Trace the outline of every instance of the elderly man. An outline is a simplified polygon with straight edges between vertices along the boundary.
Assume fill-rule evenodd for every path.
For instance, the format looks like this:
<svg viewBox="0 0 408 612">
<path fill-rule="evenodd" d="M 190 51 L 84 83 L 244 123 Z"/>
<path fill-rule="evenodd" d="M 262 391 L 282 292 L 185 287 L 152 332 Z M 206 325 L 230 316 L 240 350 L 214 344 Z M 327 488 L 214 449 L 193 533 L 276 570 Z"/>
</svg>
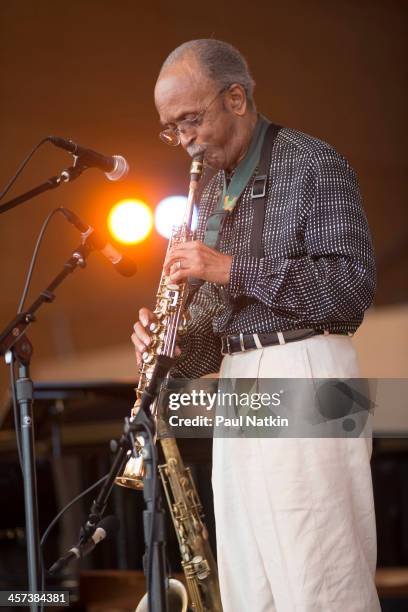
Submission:
<svg viewBox="0 0 408 612">
<path fill-rule="evenodd" d="M 355 175 L 347 161 L 326 143 L 291 129 L 275 126 L 257 112 L 253 98 L 254 84 L 242 55 L 228 43 L 207 39 L 187 42 L 172 52 L 163 65 L 155 89 L 155 103 L 163 126 L 162 139 L 172 145 L 180 144 L 192 156 L 203 151 L 206 164 L 217 171 L 201 195 L 197 240 L 173 248 L 164 265 L 174 282 L 194 277 L 204 281 L 191 303 L 188 334 L 181 339 L 177 363 L 171 375 L 194 378 L 220 369 L 221 378 L 268 378 L 359 377 L 356 358 L 350 337 L 356 330 L 373 298 L 375 276 L 372 246 Z M 376 543 L 370 464 L 370 438 L 286 439 L 216 439 L 213 452 L 213 482 L 218 564 L 224 612 L 345 612 L 374 612 L 380 609 L 374 583 Z M 150 341 L 148 327 L 154 315 L 143 307 L 132 336 L 138 360 Z"/>
</svg>

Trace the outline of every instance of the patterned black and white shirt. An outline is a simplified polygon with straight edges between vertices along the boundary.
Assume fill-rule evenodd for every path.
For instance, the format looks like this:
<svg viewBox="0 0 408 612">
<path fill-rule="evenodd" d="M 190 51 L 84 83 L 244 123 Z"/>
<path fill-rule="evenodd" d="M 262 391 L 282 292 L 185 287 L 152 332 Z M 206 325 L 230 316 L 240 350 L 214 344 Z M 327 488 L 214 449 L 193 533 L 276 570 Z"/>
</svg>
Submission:
<svg viewBox="0 0 408 612">
<path fill-rule="evenodd" d="M 325 142 L 291 129 L 282 128 L 277 135 L 272 153 L 266 193 L 265 216 L 262 239 L 264 258 L 257 258 L 252 255 L 251 238 L 254 205 L 251 196 L 254 173 L 235 208 L 226 221 L 220 243 L 220 251 L 233 255 L 230 282 L 222 292 L 215 284 L 205 283 L 196 294 L 190 307 L 191 318 L 187 334 L 180 339 L 182 354 L 172 372 L 174 376 L 193 378 L 218 370 L 221 362 L 220 336 L 229 334 L 270 332 L 305 328 L 326 329 L 333 333 L 354 332 L 362 322 L 364 312 L 372 302 L 375 288 L 375 263 L 370 235 L 356 176 L 346 159 Z M 216 207 L 223 184 L 223 174 L 221 170 L 212 179 L 203 192 L 200 202 L 197 238 L 203 240 L 206 220 Z"/>
</svg>

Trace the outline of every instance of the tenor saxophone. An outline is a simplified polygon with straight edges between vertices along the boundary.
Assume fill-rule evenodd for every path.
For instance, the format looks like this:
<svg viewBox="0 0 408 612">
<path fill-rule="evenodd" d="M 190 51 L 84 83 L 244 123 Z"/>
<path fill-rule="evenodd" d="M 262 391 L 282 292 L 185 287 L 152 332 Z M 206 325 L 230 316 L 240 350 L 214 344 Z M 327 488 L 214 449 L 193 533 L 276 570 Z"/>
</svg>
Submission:
<svg viewBox="0 0 408 612">
<path fill-rule="evenodd" d="M 202 506 L 189 468 L 185 467 L 175 438 L 171 433 L 165 419 L 160 413 L 160 401 L 155 401 L 151 407 L 152 415 L 156 423 L 157 438 L 162 448 L 165 463 L 159 466 L 159 471 L 179 545 L 191 608 L 196 612 L 221 612 L 222 608 L 218 580 L 217 567 L 209 543 L 208 533 L 203 519 Z M 140 407 L 142 395 L 150 381 L 156 365 L 158 355 L 174 357 L 177 335 L 186 329 L 186 303 L 188 295 L 188 282 L 172 283 L 163 269 L 156 298 L 155 321 L 150 325 L 151 343 L 142 356 L 142 362 L 135 403 L 131 412 L 131 419 L 135 417 Z M 191 229 L 195 195 L 203 168 L 203 155 L 193 157 L 190 172 L 190 182 L 185 214 L 182 225 L 174 229 L 168 245 L 168 251 L 174 246 L 194 239 Z M 143 447 L 143 438 L 137 438 L 136 458 L 130 453 L 123 474 L 116 479 L 117 484 L 134 489 L 143 489 L 144 464 L 142 455 Z M 136 610 L 145 610 L 143 599 Z M 178 583 L 177 588 L 183 587 Z"/>
</svg>

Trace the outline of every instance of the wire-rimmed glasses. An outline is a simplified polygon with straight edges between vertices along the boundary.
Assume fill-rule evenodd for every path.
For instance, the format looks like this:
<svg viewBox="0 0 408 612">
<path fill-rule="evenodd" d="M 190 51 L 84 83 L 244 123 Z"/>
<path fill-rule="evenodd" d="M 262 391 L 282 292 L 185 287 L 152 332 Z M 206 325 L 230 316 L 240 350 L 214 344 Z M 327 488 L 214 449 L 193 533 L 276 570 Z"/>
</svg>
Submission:
<svg viewBox="0 0 408 612">
<path fill-rule="evenodd" d="M 168 127 L 160 132 L 159 136 L 162 141 L 171 146 L 178 146 L 181 141 L 181 135 L 187 134 L 191 130 L 195 129 L 201 125 L 208 110 L 222 92 L 223 93 L 228 87 L 223 87 L 204 109 L 190 118 L 187 118 L 175 124 L 175 127 Z"/>
</svg>

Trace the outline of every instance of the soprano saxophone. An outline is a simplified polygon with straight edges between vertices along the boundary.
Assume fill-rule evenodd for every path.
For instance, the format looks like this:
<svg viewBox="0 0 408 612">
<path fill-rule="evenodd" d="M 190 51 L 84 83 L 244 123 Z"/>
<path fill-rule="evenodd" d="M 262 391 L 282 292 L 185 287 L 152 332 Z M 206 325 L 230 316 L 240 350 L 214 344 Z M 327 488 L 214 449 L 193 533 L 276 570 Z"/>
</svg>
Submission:
<svg viewBox="0 0 408 612">
<path fill-rule="evenodd" d="M 162 448 L 165 463 L 158 468 L 180 548 L 182 566 L 185 576 L 191 607 L 196 612 L 222 612 L 222 609 L 216 564 L 209 544 L 208 533 L 203 520 L 202 506 L 189 468 L 185 467 L 175 438 L 170 432 L 167 422 L 160 413 L 160 402 L 154 402 L 151 407 L 152 415 L 156 422 L 157 437 Z M 135 417 L 140 407 L 142 395 L 150 380 L 156 365 L 158 355 L 174 356 L 178 333 L 185 331 L 186 323 L 185 309 L 188 292 L 187 282 L 172 283 L 163 270 L 156 298 L 155 322 L 150 325 L 151 341 L 148 349 L 142 354 L 142 364 L 138 386 L 136 390 L 136 400 L 131 413 L 131 419 Z M 191 227 L 196 189 L 203 170 L 203 155 L 193 158 L 190 170 L 190 181 L 188 197 L 183 224 L 174 229 L 168 245 L 168 252 L 174 245 L 193 240 L 193 233 Z M 135 489 L 143 489 L 144 464 L 142 455 L 143 439 L 137 437 L 136 459 L 130 453 L 123 474 L 116 479 L 117 484 Z M 179 590 L 184 586 L 171 579 L 169 584 Z M 136 610 L 145 610 L 144 598 Z M 185 601 L 188 597 L 180 598 Z"/>
</svg>

